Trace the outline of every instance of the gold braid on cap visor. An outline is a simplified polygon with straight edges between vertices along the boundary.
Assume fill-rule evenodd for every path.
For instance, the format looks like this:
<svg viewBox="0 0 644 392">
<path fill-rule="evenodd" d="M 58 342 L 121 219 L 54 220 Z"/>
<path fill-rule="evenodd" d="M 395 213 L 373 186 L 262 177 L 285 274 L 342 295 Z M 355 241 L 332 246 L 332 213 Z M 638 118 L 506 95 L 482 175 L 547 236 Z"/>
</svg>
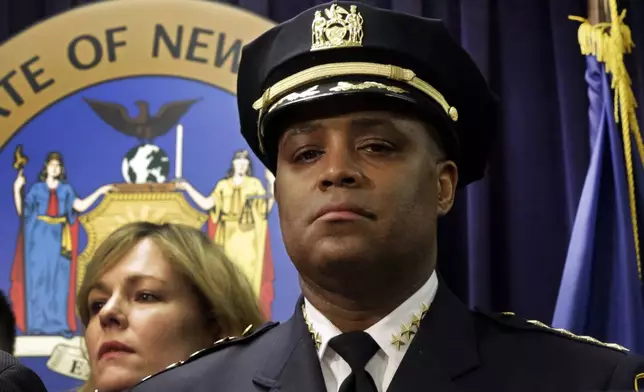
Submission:
<svg viewBox="0 0 644 392">
<path fill-rule="evenodd" d="M 264 134 L 261 122 L 263 116 L 279 97 L 300 87 L 307 84 L 329 78 L 348 75 L 365 75 L 382 77 L 405 83 L 424 93 L 438 103 L 449 117 L 456 122 L 458 118 L 458 113 L 455 107 L 450 106 L 440 92 L 423 80 L 417 77 L 413 71 L 398 66 L 364 62 L 349 62 L 345 63 L 332 63 L 315 66 L 296 73 L 278 82 L 266 89 L 261 97 L 253 103 L 253 109 L 259 110 L 258 121 L 258 135 L 260 151 L 264 152 L 263 139 Z"/>
</svg>

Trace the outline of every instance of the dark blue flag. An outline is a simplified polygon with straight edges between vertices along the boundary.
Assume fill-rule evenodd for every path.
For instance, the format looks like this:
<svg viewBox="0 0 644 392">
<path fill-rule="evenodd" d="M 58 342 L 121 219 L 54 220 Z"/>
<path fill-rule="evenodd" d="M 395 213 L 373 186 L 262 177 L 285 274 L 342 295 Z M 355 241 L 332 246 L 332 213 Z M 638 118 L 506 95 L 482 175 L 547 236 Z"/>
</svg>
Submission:
<svg viewBox="0 0 644 392">
<path fill-rule="evenodd" d="M 617 53 L 620 44 L 628 50 L 630 34 L 624 34 L 623 13 L 621 18 L 614 14 L 611 34 L 621 34 L 618 42 L 607 33 L 595 34 L 585 52 L 582 41 L 582 53 L 587 54 L 586 80 L 588 84 L 591 151 L 591 159 L 573 229 L 553 320 L 553 327 L 566 329 L 577 334 L 591 336 L 600 340 L 624 346 L 632 351 L 644 354 L 644 290 L 639 241 L 643 216 L 639 210 L 644 207 L 642 196 L 644 174 L 640 152 L 641 138 L 635 116 L 635 103 L 621 54 L 629 50 Z M 580 33 L 580 42 L 584 39 Z"/>
</svg>

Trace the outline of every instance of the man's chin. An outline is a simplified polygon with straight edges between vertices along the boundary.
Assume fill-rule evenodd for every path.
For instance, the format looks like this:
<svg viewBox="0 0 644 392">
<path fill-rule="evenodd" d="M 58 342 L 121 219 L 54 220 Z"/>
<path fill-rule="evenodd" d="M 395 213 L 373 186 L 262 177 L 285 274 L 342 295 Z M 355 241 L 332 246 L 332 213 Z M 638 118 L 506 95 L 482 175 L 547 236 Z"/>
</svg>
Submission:
<svg viewBox="0 0 644 392">
<path fill-rule="evenodd" d="M 305 236 L 307 243 L 312 243 L 316 244 L 321 243 L 334 248 L 345 246 L 355 246 L 360 243 L 369 243 L 374 229 L 373 222 L 362 218 L 351 221 L 333 221 L 317 220 L 307 227 Z"/>
<path fill-rule="evenodd" d="M 314 242 L 315 245 L 311 248 L 311 261 L 323 269 L 339 269 L 350 270 L 363 268 L 371 264 L 374 256 L 372 253 L 374 249 L 370 242 L 363 237 L 357 236 L 335 236 L 333 237 L 323 237 Z"/>
</svg>

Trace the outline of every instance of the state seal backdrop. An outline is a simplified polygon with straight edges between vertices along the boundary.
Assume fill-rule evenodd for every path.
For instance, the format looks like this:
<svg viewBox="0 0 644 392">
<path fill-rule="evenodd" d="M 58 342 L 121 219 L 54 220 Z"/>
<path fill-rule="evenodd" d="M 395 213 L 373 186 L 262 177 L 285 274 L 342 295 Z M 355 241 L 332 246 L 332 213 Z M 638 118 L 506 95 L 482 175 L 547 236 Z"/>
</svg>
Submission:
<svg viewBox="0 0 644 392">
<path fill-rule="evenodd" d="M 0 227 L 0 287 L 10 298 L 17 320 L 16 355 L 41 376 L 51 391 L 69 390 L 80 384 L 89 374 L 82 341 L 82 327 L 74 312 L 74 296 L 93 251 L 110 232 L 129 221 L 180 222 L 204 229 L 247 275 L 268 317 L 279 320 L 288 319 L 299 291 L 296 275 L 283 247 L 273 195 L 273 177 L 254 156 L 240 135 L 235 96 L 237 71 L 242 47 L 274 24 L 245 10 L 213 2 L 194 0 L 114 0 L 76 8 L 34 26 L 0 46 L 0 174 L 5 188 L 0 194 L 3 223 Z"/>
</svg>

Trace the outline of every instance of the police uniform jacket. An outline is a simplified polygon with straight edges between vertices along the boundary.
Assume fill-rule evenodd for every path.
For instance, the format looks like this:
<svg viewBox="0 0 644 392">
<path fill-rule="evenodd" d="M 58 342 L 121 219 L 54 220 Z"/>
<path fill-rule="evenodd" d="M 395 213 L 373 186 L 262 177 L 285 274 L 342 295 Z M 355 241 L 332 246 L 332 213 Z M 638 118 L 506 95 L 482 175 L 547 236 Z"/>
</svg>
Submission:
<svg viewBox="0 0 644 392">
<path fill-rule="evenodd" d="M 440 281 L 434 302 L 422 322 L 389 387 L 386 392 L 437 391 L 553 391 L 634 391 L 637 384 L 643 390 L 644 380 L 639 381 L 636 377 L 644 377 L 644 359 L 618 347 L 559 331 L 507 314 L 490 314 L 471 310 L 464 304 Z M 325 386 L 314 342 L 302 314 L 300 300 L 291 319 L 282 324 L 270 322 L 247 336 L 225 340 L 162 372 L 148 378 L 132 389 L 132 392 L 183 391 L 198 392 L 325 392 Z"/>
</svg>

